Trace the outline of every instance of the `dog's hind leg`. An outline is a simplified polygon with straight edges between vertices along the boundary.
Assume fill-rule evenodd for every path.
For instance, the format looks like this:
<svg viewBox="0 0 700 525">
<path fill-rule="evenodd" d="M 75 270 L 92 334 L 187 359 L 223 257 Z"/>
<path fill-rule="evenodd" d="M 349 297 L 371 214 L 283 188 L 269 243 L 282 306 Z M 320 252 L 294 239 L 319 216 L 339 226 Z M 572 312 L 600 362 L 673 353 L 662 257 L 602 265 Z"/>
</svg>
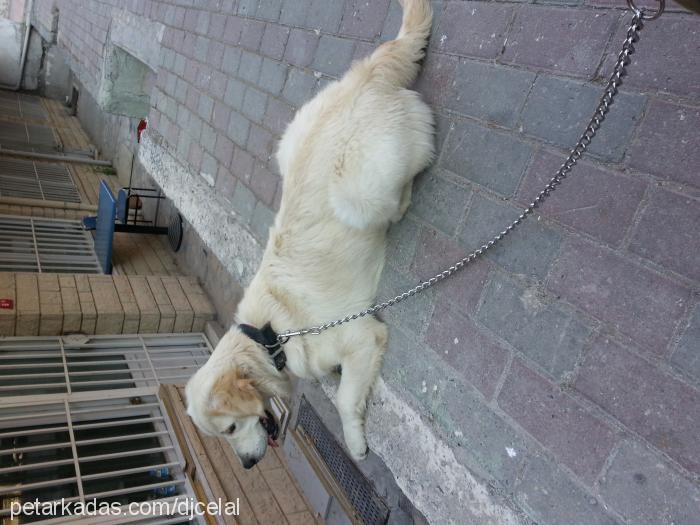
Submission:
<svg viewBox="0 0 700 525">
<path fill-rule="evenodd" d="M 386 347 L 387 337 L 387 329 L 381 322 L 369 318 L 359 329 L 354 331 L 346 343 L 349 345 L 341 363 L 342 367 L 342 374 L 337 394 L 336 405 L 342 421 L 345 441 L 348 449 L 352 457 L 357 460 L 365 459 L 368 450 L 365 434 L 365 416 L 367 399 L 380 371 L 382 355 Z"/>
</svg>

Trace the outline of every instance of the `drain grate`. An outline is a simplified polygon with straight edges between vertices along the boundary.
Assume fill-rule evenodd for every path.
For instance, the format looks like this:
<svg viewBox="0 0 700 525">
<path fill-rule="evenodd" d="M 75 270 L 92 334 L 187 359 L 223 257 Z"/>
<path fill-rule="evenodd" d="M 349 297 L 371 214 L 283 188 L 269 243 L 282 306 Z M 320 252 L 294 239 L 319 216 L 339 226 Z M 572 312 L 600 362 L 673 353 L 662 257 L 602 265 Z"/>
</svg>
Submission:
<svg viewBox="0 0 700 525">
<path fill-rule="evenodd" d="M 303 430 L 305 435 L 309 438 L 338 484 L 343 490 L 346 497 L 364 524 L 369 525 L 384 525 L 389 517 L 389 510 L 386 504 L 376 492 L 371 483 L 362 473 L 348 456 L 322 421 L 314 409 L 304 396 L 302 397 L 297 419 L 296 428 Z"/>
<path fill-rule="evenodd" d="M 27 118 L 35 120 L 48 120 L 48 115 L 41 102 L 41 98 L 33 96 L 4 91 L 0 91 L 0 114 L 17 118 Z"/>
<path fill-rule="evenodd" d="M 56 147 L 58 144 L 52 128 L 47 126 L 6 121 L 0 121 L 0 144 L 10 143 L 16 143 L 39 146 L 47 146 Z"/>
<path fill-rule="evenodd" d="M 64 164 L 34 162 L 29 160 L 6 158 L 0 158 L 0 196 L 27 198 L 77 203 L 81 202 L 80 196 L 69 171 Z"/>
</svg>

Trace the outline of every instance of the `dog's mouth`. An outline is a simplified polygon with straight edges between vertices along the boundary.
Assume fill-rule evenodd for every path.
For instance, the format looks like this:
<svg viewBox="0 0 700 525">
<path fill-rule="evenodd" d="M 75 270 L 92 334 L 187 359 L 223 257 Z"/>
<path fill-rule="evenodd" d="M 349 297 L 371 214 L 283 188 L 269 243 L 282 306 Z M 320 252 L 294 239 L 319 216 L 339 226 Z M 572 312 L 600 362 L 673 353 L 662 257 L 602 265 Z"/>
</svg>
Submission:
<svg viewBox="0 0 700 525">
<path fill-rule="evenodd" d="M 273 415 L 267 410 L 265 410 L 265 416 L 260 418 L 260 422 L 263 427 L 268 434 L 267 441 L 268 445 L 272 447 L 278 447 L 276 440 L 278 438 L 279 428 L 275 420 Z"/>
</svg>

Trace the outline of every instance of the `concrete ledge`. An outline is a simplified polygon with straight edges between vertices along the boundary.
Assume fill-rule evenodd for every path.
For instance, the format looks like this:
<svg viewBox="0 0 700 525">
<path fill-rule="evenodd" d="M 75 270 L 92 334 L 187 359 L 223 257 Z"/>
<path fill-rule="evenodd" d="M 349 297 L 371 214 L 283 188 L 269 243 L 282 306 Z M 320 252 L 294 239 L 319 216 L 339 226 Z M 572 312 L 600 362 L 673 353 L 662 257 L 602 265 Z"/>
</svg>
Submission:
<svg viewBox="0 0 700 525">
<path fill-rule="evenodd" d="M 203 331 L 206 323 L 216 318 L 215 309 L 195 278 L 191 277 L 51 274 L 15 273 L 0 273 L 0 299 L 8 299 L 13 307 L 0 309 L 0 336 L 48 336 L 77 333 L 110 335 L 124 333 L 186 333 Z"/>
</svg>

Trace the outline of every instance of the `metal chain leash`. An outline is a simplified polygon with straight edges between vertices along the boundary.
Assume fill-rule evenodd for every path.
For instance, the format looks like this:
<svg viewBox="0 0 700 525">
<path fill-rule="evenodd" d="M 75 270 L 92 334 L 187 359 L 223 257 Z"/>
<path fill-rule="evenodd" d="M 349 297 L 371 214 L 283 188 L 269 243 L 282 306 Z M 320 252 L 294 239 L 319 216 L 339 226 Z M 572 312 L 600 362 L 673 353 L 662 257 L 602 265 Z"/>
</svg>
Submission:
<svg viewBox="0 0 700 525">
<path fill-rule="evenodd" d="M 598 131 L 617 93 L 631 56 L 635 50 L 633 44 L 638 41 L 639 33 L 643 26 L 643 20 L 654 20 L 660 16 L 665 6 L 665 0 L 659 0 L 659 9 L 648 15 L 646 10 L 637 8 L 633 0 L 626 0 L 633 14 L 622 49 L 618 56 L 614 69 L 606 85 L 605 91 L 596 109 L 585 130 L 563 164 L 544 188 L 513 222 L 487 242 L 448 268 L 429 279 L 391 299 L 374 305 L 360 312 L 320 325 L 282 333 L 276 337 L 280 344 L 286 344 L 292 336 L 317 335 L 329 329 L 369 315 L 373 315 L 406 299 L 420 293 L 446 279 L 478 258 L 492 248 L 517 227 L 545 200 L 568 175 L 586 150 Z"/>
</svg>

